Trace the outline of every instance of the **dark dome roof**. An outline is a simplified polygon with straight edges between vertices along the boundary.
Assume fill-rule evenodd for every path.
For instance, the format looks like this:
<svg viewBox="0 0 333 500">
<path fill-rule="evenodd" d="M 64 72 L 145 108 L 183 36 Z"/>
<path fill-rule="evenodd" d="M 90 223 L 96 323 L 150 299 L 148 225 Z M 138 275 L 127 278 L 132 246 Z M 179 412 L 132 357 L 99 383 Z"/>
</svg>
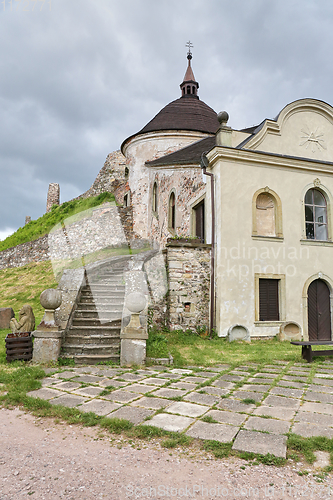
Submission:
<svg viewBox="0 0 333 500">
<path fill-rule="evenodd" d="M 197 98 L 189 97 L 182 97 L 166 105 L 143 129 L 138 132 L 138 134 L 143 134 L 149 132 L 167 130 L 188 130 L 201 132 L 215 134 L 219 126 L 216 112 L 202 101 Z"/>
</svg>

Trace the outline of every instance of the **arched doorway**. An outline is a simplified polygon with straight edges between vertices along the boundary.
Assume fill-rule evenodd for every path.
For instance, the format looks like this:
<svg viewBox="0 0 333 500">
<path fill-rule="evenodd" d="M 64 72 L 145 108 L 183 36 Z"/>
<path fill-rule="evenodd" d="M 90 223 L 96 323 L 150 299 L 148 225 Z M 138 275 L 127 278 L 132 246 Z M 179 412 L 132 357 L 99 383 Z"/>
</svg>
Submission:
<svg viewBox="0 0 333 500">
<path fill-rule="evenodd" d="M 319 279 L 312 281 L 308 288 L 308 330 L 309 340 L 331 340 L 331 322 L 330 299 L 330 291 L 326 283 L 322 279 Z"/>
</svg>

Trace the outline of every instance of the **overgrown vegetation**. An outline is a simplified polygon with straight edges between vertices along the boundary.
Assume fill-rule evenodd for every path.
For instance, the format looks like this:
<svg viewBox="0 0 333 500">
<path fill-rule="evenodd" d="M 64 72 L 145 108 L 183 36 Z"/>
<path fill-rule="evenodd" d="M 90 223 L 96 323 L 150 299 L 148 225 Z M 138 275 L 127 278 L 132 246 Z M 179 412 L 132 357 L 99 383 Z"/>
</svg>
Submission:
<svg viewBox="0 0 333 500">
<path fill-rule="evenodd" d="M 114 195 L 108 192 L 97 195 L 99 196 L 65 202 L 61 206 L 54 205 L 51 211 L 45 214 L 39 218 L 18 229 L 15 233 L 9 236 L 4 240 L 0 242 L 0 251 L 16 246 L 16 245 L 32 241 L 44 235 L 49 233 L 52 228 L 57 224 L 62 222 L 66 218 L 88 209 L 95 207 L 105 202 L 115 202 Z"/>
</svg>

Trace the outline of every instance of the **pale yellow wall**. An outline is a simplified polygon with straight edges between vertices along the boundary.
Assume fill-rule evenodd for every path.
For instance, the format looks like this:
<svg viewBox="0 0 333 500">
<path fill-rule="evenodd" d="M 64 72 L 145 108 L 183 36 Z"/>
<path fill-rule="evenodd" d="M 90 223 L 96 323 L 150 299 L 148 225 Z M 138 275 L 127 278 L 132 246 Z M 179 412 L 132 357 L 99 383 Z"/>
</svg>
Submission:
<svg viewBox="0 0 333 500">
<path fill-rule="evenodd" d="M 333 203 L 333 176 L 319 170 L 308 172 L 281 166 L 269 165 L 270 158 L 258 165 L 254 162 L 250 164 L 236 157 L 234 161 L 217 159 L 213 169 L 216 185 L 216 294 L 216 318 L 219 335 L 226 335 L 229 327 L 237 323 L 247 326 L 252 336 L 271 335 L 278 333 L 279 325 L 271 326 L 258 326 L 255 322 L 255 274 L 268 274 L 285 276 L 285 298 L 281 297 L 285 304 L 285 315 L 281 320 L 296 321 L 304 330 L 303 288 L 309 277 L 320 273 L 333 279 L 333 245 L 328 241 L 325 245 L 300 240 L 304 239 L 304 212 L 303 201 L 306 190 L 318 184 L 318 179 Z M 252 203 L 254 192 L 266 186 L 277 193 L 281 200 L 283 239 L 261 238 L 252 236 Z M 330 217 L 331 232 L 333 222 Z"/>
</svg>

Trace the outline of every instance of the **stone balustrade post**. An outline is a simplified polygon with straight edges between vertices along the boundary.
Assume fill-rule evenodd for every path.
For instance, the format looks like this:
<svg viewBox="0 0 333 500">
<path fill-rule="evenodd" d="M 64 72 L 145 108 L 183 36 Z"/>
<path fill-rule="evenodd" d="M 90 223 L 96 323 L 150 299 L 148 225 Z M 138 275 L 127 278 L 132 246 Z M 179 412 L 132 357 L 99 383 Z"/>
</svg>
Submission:
<svg viewBox="0 0 333 500">
<path fill-rule="evenodd" d="M 140 313 L 145 309 L 147 302 L 146 296 L 139 292 L 133 292 L 127 295 L 125 303 L 126 307 L 131 313 L 131 320 L 127 326 L 122 328 L 121 335 L 121 350 L 120 363 L 122 366 L 141 365 L 145 364 L 146 354 L 146 341 L 148 337 L 147 326 L 141 326 L 140 319 Z"/>
<path fill-rule="evenodd" d="M 45 310 L 45 313 L 40 324 L 32 334 L 34 338 L 33 357 L 33 362 L 38 363 L 42 363 L 57 362 L 60 352 L 62 337 L 62 333 L 55 321 L 55 310 L 61 305 L 62 297 L 60 290 L 50 289 L 42 291 L 40 298 L 40 302 Z"/>
</svg>

